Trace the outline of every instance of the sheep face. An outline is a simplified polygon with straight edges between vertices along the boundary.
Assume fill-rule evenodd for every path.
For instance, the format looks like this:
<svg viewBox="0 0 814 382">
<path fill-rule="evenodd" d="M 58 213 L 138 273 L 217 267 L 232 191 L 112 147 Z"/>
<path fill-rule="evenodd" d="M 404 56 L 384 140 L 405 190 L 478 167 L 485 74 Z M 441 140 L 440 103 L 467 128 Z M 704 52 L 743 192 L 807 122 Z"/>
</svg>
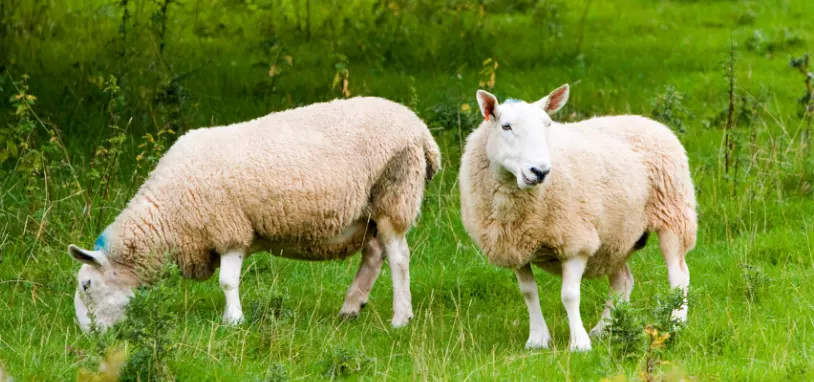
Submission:
<svg viewBox="0 0 814 382">
<path fill-rule="evenodd" d="M 549 129 L 553 122 L 548 114 L 558 111 L 568 99 L 568 85 L 564 85 L 542 99 L 531 104 L 523 101 L 510 100 L 500 105 L 494 95 L 480 89 L 476 96 L 489 133 L 486 152 L 493 169 L 500 175 L 516 181 L 518 187 L 522 189 L 530 188 L 542 183 L 552 168 L 548 142 Z"/>
<path fill-rule="evenodd" d="M 71 245 L 68 251 L 73 258 L 83 263 L 77 275 L 77 287 L 74 298 L 76 316 L 81 329 L 86 332 L 95 329 L 103 331 L 107 329 L 123 319 L 125 315 L 125 308 L 133 294 L 133 289 L 137 284 L 136 279 L 127 272 L 115 265 L 111 264 L 103 250 L 90 251 Z"/>
</svg>

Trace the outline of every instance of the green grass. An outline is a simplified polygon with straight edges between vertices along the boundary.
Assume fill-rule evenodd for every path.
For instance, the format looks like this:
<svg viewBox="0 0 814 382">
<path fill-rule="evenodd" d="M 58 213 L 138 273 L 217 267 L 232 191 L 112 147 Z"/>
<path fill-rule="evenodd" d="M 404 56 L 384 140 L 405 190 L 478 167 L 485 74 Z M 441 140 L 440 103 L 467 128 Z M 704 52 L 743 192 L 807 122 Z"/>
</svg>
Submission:
<svg viewBox="0 0 814 382">
<path fill-rule="evenodd" d="M 276 110 L 339 96 L 331 86 L 339 53 L 346 54 L 352 94 L 380 95 L 412 105 L 431 124 L 445 157 L 445 170 L 430 183 L 420 222 L 409 235 L 414 319 L 406 329 L 391 329 L 392 287 L 386 266 L 358 320 L 346 322 L 337 318 L 344 294 L 356 271 L 358 258 L 332 263 L 296 262 L 258 253 L 245 262 L 241 294 L 248 323 L 235 328 L 219 325 L 225 299 L 215 279 L 200 283 L 173 276 L 153 292 L 152 307 L 166 314 L 168 323 L 156 334 L 169 342 L 164 376 L 179 380 L 380 379 L 485 380 L 598 380 L 620 375 L 639 380 L 646 356 L 619 357 L 607 338 L 594 341 L 594 350 L 584 354 L 569 353 L 567 320 L 560 299 L 560 279 L 536 270 L 543 312 L 554 339 L 552 350 L 530 351 L 523 349 L 528 333 L 528 316 L 512 271 L 489 266 L 460 225 L 456 168 L 461 151 L 456 112 L 463 102 L 474 108 L 482 61 L 490 56 L 498 61 L 495 94 L 534 100 L 567 81 L 572 84 L 571 100 L 556 119 L 575 120 L 593 115 L 627 113 L 651 115 L 654 100 L 671 83 L 683 96 L 683 105 L 693 114 L 680 137 L 689 154 L 699 200 L 699 236 L 697 248 L 688 255 L 692 289 L 688 324 L 661 353 L 655 373 L 666 378 L 671 369 L 699 380 L 810 380 L 814 378 L 814 177 L 814 159 L 798 149 L 803 123 L 797 113 L 797 100 L 803 92 L 802 76 L 789 67 L 788 58 L 814 51 L 814 9 L 809 1 L 593 1 L 585 20 L 581 51 L 576 52 L 584 1 L 558 4 L 559 16 L 547 15 L 542 23 L 529 8 L 517 13 L 501 2 L 489 2 L 482 17 L 475 6 L 456 13 L 447 8 L 424 26 L 421 6 L 405 7 L 403 20 L 387 15 L 373 29 L 374 11 L 357 4 L 341 9 L 345 34 L 331 43 L 329 2 L 313 1 L 312 42 L 295 24 L 294 2 L 276 1 L 275 35 L 267 35 L 268 9 L 253 10 L 239 2 L 190 2 L 172 7 L 164 58 L 158 59 L 156 34 L 150 25 L 151 2 L 132 2 L 135 24 L 126 63 L 116 57 L 121 10 L 109 2 L 73 0 L 38 12 L 31 4 L 18 5 L 5 38 L 2 109 L 15 92 L 11 82 L 28 72 L 38 118 L 61 133 L 59 150 L 50 151 L 46 138 L 38 140 L 47 167 L 26 173 L 15 172 L 13 159 L 1 165 L 0 207 L 0 362 L 16 380 L 75 380 L 80 367 L 95 371 L 106 348 L 122 348 L 132 357 L 138 349 L 132 338 L 82 334 L 74 321 L 73 295 L 77 265 L 65 252 L 69 242 L 88 246 L 124 205 L 150 166 L 136 163 L 144 135 L 172 126 L 181 130 L 248 119 Z M 728 86 L 723 74 L 731 43 L 735 41 L 737 92 L 761 103 L 739 126 L 738 177 L 723 176 L 723 129 L 715 117 L 726 110 Z M 659 297 L 667 296 L 667 274 L 655 239 L 630 261 L 635 281 L 632 310 L 648 321 Z M 605 280 L 584 281 L 581 309 L 588 330 L 598 319 L 608 287 Z M 118 162 L 94 152 L 110 136 L 112 123 L 128 129 Z M 153 102 L 160 83 L 192 70 L 181 82 L 181 103 Z M 115 108 L 107 108 L 109 98 L 91 78 L 119 76 L 122 98 Z M 269 88 L 268 65 L 280 46 L 293 61 Z M 113 163 L 107 193 L 100 192 L 100 180 L 89 175 L 97 162 Z M 2 112 L 3 126 L 20 123 L 13 114 Z M 201 34 L 195 28 L 220 24 L 225 28 Z M 757 29 L 765 40 L 747 44 Z M 208 9 L 195 17 L 196 4 Z M 266 52 L 262 43 L 279 44 Z M 83 186 L 72 185 L 73 173 Z"/>
</svg>

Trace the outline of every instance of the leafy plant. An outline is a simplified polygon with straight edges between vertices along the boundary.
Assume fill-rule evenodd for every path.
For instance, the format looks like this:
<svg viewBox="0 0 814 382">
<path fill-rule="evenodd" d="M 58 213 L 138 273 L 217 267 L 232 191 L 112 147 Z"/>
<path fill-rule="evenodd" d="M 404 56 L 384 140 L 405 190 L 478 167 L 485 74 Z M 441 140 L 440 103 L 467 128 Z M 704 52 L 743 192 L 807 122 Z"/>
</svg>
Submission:
<svg viewBox="0 0 814 382">
<path fill-rule="evenodd" d="M 121 371 L 126 359 L 126 355 L 123 350 L 111 349 L 107 350 L 96 372 L 91 372 L 84 368 L 79 370 L 77 377 L 77 381 L 84 382 L 115 382 L 120 380 Z"/>
<path fill-rule="evenodd" d="M 684 95 L 681 93 L 671 84 L 666 86 L 663 92 L 657 95 L 652 102 L 653 107 L 651 114 L 654 118 L 666 124 L 681 133 L 686 132 L 685 127 L 685 123 L 695 117 L 683 104 Z"/>
<path fill-rule="evenodd" d="M 285 382 L 289 380 L 289 375 L 288 371 L 284 365 L 279 363 L 270 365 L 266 372 L 265 381 L 270 382 Z"/>
<path fill-rule="evenodd" d="M 266 290 L 255 298 L 250 304 L 248 309 L 250 320 L 254 323 L 261 324 L 272 323 L 285 318 L 292 316 L 293 312 L 286 306 L 284 298 L 281 294 Z"/>
<path fill-rule="evenodd" d="M 683 324 L 675 320 L 672 315 L 673 311 L 679 309 L 685 301 L 684 294 L 679 288 L 675 288 L 665 296 L 657 295 L 655 306 L 647 315 L 645 311 L 635 310 L 629 302 L 621 301 L 616 298 L 614 304 L 614 308 L 611 312 L 611 321 L 604 331 L 610 335 L 611 345 L 618 357 L 627 358 L 635 357 L 643 353 L 649 358 L 656 356 L 656 351 L 665 348 L 672 343 L 671 341 L 682 328 Z M 648 341 L 645 347 L 645 337 Z"/>
<path fill-rule="evenodd" d="M 643 325 L 638 313 L 633 308 L 629 302 L 622 301 L 617 299 L 611 312 L 611 322 L 604 330 L 610 335 L 611 345 L 617 356 L 624 358 L 629 358 L 641 353 L 643 349 Z"/>
<path fill-rule="evenodd" d="M 750 8 L 746 8 L 738 17 L 737 24 L 742 26 L 747 25 L 752 25 L 755 21 L 757 19 L 757 15 L 754 10 Z"/>
<path fill-rule="evenodd" d="M 420 98 L 418 94 L 418 91 L 415 85 L 415 77 L 410 76 L 409 80 L 408 91 L 408 99 L 407 106 L 418 115 L 421 116 L 420 105 Z"/>
<path fill-rule="evenodd" d="M 783 27 L 783 29 L 769 33 L 769 36 L 760 29 L 756 29 L 745 39 L 744 44 L 747 51 L 762 54 L 769 57 L 782 49 L 797 46 L 805 42 L 798 32 Z"/>
<path fill-rule="evenodd" d="M 482 119 L 477 109 L 472 107 L 469 103 L 464 103 L 459 106 L 450 102 L 444 102 L 437 105 L 430 111 L 427 122 L 431 128 L 438 128 L 455 131 L 460 127 L 461 131 L 465 133 L 471 131 L 479 125 Z"/>
<path fill-rule="evenodd" d="M 656 380 L 654 374 L 655 368 L 662 364 L 662 354 L 666 346 L 667 341 L 672 337 L 670 332 L 660 331 L 652 326 L 647 326 L 644 330 L 647 336 L 648 343 L 645 355 L 645 365 L 644 370 L 639 371 L 643 381 L 651 382 Z"/>
<path fill-rule="evenodd" d="M 344 347 L 334 347 L 329 352 L 323 362 L 324 366 L 324 370 L 323 375 L 332 379 L 345 377 L 362 372 L 368 368 L 372 364 L 373 360 L 357 350 Z"/>
<path fill-rule="evenodd" d="M 9 98 L 16 121 L 0 129 L 0 165 L 10 159 L 18 159 L 14 170 L 21 173 L 37 173 L 42 170 L 42 161 L 35 144 L 35 130 L 36 126 L 33 108 L 37 98 L 29 93 L 28 76 L 24 74 L 19 81 L 12 81 L 17 92 Z"/>
<path fill-rule="evenodd" d="M 14 174 L 25 178 L 25 189 L 28 194 L 33 194 L 40 190 L 45 190 L 50 186 L 59 190 L 72 182 L 66 181 L 54 182 L 53 179 L 71 179 L 78 183 L 75 173 L 68 159 L 67 152 L 60 138 L 56 128 L 42 121 L 36 114 L 33 108 L 37 99 L 29 90 L 29 76 L 24 74 L 19 81 L 11 81 L 16 93 L 9 98 L 12 109 L 13 120 L 4 128 L 0 128 L 0 174 L 7 176 Z M 11 170 L 3 171 L 2 165 L 10 159 L 17 159 Z M 9 179 L 4 176 L 4 182 Z M 39 180 L 41 176 L 44 181 Z"/>
<path fill-rule="evenodd" d="M 118 84 L 117 77 L 110 75 L 106 81 L 100 77 L 95 80 L 97 84 L 109 98 L 106 108 L 109 116 L 109 136 L 96 148 L 87 173 L 88 194 L 85 212 L 89 214 L 92 209 L 92 202 L 94 195 L 100 195 L 103 200 L 107 200 L 110 180 L 111 176 L 120 165 L 119 160 L 124 150 L 124 144 L 127 140 L 126 127 L 122 127 L 122 114 L 125 107 L 125 99 Z"/>
<path fill-rule="evenodd" d="M 743 263 L 738 265 L 740 266 L 742 275 L 745 296 L 749 301 L 753 303 L 757 302 L 760 295 L 770 282 L 770 278 L 765 273 L 762 268 L 748 264 Z"/>
<path fill-rule="evenodd" d="M 121 370 L 121 381 L 156 381 L 171 378 L 171 374 L 166 363 L 166 359 L 174 350 L 170 336 L 170 331 L 177 319 L 177 312 L 169 302 L 171 296 L 177 292 L 178 269 L 176 265 L 167 265 L 163 270 L 158 282 L 148 289 L 144 288 L 138 288 L 126 309 L 126 318 L 118 327 L 118 339 L 127 341 L 133 348 Z"/>
<path fill-rule="evenodd" d="M 563 15 L 567 10 L 566 6 L 567 2 L 556 0 L 548 0 L 544 1 L 536 1 L 533 9 L 531 13 L 532 19 L 546 31 L 549 39 L 552 39 L 562 37 L 562 31 L 565 23 Z"/>
<path fill-rule="evenodd" d="M 811 142 L 811 132 L 812 120 L 814 120 L 814 72 L 810 71 L 809 62 L 809 56 L 806 52 L 802 57 L 791 59 L 789 64 L 793 68 L 797 69 L 804 77 L 805 93 L 798 100 L 798 116 L 803 119 L 806 125 L 805 129 L 801 138 L 801 143 L 804 147 L 804 155 L 808 153 Z"/>
<path fill-rule="evenodd" d="M 656 303 L 653 312 L 654 321 L 649 326 L 663 334 L 670 336 L 662 342 L 665 345 L 671 344 L 676 335 L 685 324 L 676 320 L 673 316 L 673 312 L 682 308 L 685 301 L 684 292 L 679 288 L 673 288 L 665 295 L 660 295 L 656 296 Z"/>
<path fill-rule="evenodd" d="M 496 83 L 496 73 L 499 66 L 498 62 L 492 58 L 488 58 L 482 62 L 482 68 L 480 72 L 482 79 L 479 83 L 479 86 L 482 88 L 493 89 Z"/>
<path fill-rule="evenodd" d="M 349 68 L 349 62 L 348 57 L 343 54 L 336 54 L 335 57 L 336 62 L 334 66 L 335 72 L 331 87 L 333 90 L 338 92 L 341 97 L 348 98 L 351 96 L 351 92 L 349 88 L 350 83 L 349 82 L 350 73 Z"/>
</svg>

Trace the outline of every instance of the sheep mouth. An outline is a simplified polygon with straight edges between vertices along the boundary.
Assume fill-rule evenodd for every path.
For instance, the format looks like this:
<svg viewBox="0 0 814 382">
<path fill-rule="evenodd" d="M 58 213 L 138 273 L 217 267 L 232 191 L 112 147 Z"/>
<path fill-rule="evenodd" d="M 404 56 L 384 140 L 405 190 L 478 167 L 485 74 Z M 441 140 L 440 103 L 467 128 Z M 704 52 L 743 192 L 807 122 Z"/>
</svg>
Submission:
<svg viewBox="0 0 814 382">
<path fill-rule="evenodd" d="M 532 180 L 525 176 L 526 175 L 521 173 L 522 178 L 525 184 L 531 186 L 533 186 L 539 183 L 535 180 Z"/>
</svg>

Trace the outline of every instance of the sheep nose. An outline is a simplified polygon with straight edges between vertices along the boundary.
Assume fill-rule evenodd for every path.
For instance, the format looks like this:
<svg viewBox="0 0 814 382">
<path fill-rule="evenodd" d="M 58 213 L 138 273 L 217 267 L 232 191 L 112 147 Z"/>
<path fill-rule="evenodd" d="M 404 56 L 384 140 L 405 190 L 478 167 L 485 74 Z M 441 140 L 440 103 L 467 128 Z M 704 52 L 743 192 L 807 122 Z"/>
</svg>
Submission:
<svg viewBox="0 0 814 382">
<path fill-rule="evenodd" d="M 536 167 L 531 167 L 530 170 L 536 177 L 536 182 L 537 184 L 542 183 L 550 171 L 550 169 L 542 170 L 540 168 Z"/>
</svg>

